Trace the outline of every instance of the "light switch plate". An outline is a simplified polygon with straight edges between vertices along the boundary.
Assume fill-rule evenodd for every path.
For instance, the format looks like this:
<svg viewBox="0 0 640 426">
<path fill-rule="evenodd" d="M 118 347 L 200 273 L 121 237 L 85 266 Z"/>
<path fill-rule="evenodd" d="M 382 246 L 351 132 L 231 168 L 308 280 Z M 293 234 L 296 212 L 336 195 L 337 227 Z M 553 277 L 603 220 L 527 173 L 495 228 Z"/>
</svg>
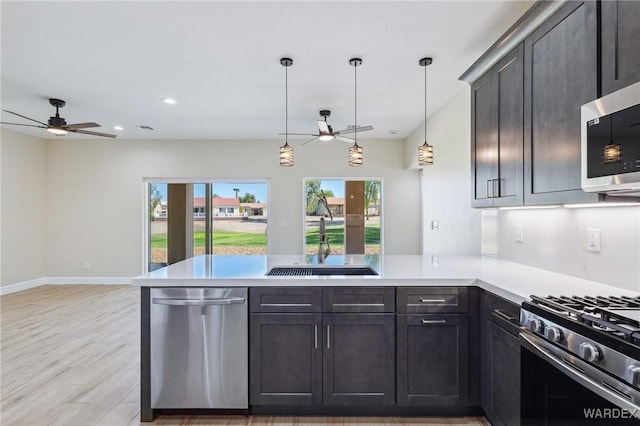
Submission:
<svg viewBox="0 0 640 426">
<path fill-rule="evenodd" d="M 436 231 L 440 230 L 439 229 L 439 221 L 437 220 L 432 220 L 431 223 L 431 230 Z"/>
<path fill-rule="evenodd" d="M 596 228 L 587 228 L 587 247 L 589 251 L 600 252 L 601 248 L 601 240 L 600 229 Z"/>
<path fill-rule="evenodd" d="M 514 233 L 514 238 L 515 242 L 517 242 L 522 243 L 524 240 L 523 230 L 523 226 L 521 225 L 514 225 L 513 231 Z"/>
</svg>

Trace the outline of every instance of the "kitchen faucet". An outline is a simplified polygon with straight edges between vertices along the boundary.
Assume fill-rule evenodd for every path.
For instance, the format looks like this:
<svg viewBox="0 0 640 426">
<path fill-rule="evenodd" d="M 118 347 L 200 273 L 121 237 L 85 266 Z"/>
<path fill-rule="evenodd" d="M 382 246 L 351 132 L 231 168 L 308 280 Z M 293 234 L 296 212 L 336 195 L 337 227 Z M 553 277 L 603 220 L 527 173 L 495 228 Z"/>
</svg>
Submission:
<svg viewBox="0 0 640 426">
<path fill-rule="evenodd" d="M 319 236 L 318 259 L 318 264 L 324 264 L 326 257 L 328 257 L 331 252 L 330 246 L 329 244 L 329 240 L 326 234 L 324 217 L 321 217 L 319 227 Z M 325 250 L 323 250 L 323 244 L 327 246 Z"/>
</svg>

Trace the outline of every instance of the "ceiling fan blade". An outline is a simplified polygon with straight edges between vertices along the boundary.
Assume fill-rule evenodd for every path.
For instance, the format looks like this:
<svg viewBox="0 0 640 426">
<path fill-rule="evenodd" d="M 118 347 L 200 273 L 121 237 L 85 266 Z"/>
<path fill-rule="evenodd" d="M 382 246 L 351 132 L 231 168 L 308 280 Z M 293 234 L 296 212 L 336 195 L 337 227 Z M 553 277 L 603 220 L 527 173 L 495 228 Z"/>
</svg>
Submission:
<svg viewBox="0 0 640 426">
<path fill-rule="evenodd" d="M 330 134 L 330 132 L 328 124 L 323 120 L 318 120 L 318 125 L 320 132 L 320 134 Z"/>
<path fill-rule="evenodd" d="M 13 125 L 23 126 L 39 128 L 47 128 L 47 126 L 42 126 L 27 124 L 16 123 L 4 122 L 0 122 L 0 124 L 4 124 Z"/>
<path fill-rule="evenodd" d="M 303 143 L 302 145 L 306 145 L 306 144 L 314 142 L 320 140 L 317 138 L 313 138 L 315 139 L 312 139 L 308 141 Z"/>
<path fill-rule="evenodd" d="M 20 117 L 26 119 L 40 124 L 44 126 L 47 126 L 47 124 L 31 118 L 8 110 L 4 110 L 3 108 L 3 111 Z"/>
<path fill-rule="evenodd" d="M 350 138 L 345 137 L 336 135 L 335 138 L 335 139 L 343 142 L 349 143 L 351 144 L 355 142 L 355 140 Z"/>
<path fill-rule="evenodd" d="M 97 127 L 101 127 L 100 125 L 94 122 L 87 122 L 85 123 L 81 123 L 71 124 L 63 126 L 64 128 L 69 129 L 80 129 Z"/>
<path fill-rule="evenodd" d="M 68 129 L 69 133 L 70 132 L 89 135 L 96 136 L 115 138 L 117 137 L 117 135 L 90 131 L 75 129 Z"/>
<path fill-rule="evenodd" d="M 278 135 L 299 136 L 320 136 L 317 134 L 297 133 L 278 133 Z"/>
<path fill-rule="evenodd" d="M 366 131 L 373 130 L 373 127 L 369 125 L 370 126 L 360 126 L 356 128 L 350 128 L 338 131 L 333 134 L 344 134 L 355 133 L 357 129 L 358 133 Z"/>
</svg>

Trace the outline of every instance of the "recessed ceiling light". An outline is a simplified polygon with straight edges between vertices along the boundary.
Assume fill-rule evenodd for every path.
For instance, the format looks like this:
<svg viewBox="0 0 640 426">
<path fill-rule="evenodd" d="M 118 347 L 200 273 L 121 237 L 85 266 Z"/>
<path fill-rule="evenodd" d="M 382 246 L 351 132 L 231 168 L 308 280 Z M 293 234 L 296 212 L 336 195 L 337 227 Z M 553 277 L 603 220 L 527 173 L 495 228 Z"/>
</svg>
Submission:
<svg viewBox="0 0 640 426">
<path fill-rule="evenodd" d="M 168 97 L 166 97 L 161 99 L 163 103 L 170 104 L 172 105 L 177 103 L 177 102 L 174 98 Z"/>
<path fill-rule="evenodd" d="M 397 130 L 389 130 L 389 134 L 393 135 L 397 134 Z"/>
<path fill-rule="evenodd" d="M 119 125 L 115 125 L 114 127 L 113 125 L 113 129 L 119 131 L 125 130 L 124 129 L 123 127 Z"/>
<path fill-rule="evenodd" d="M 137 127 L 144 130 L 154 130 L 153 128 L 147 125 L 139 125 L 135 126 Z"/>
</svg>

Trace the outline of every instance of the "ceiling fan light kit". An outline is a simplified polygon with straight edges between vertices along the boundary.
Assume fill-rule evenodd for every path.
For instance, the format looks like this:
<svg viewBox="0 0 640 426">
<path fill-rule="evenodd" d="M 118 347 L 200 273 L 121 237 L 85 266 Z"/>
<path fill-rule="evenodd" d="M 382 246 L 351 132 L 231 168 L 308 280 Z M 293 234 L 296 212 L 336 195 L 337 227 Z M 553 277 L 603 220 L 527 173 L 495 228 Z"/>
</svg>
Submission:
<svg viewBox="0 0 640 426">
<path fill-rule="evenodd" d="M 60 99 L 53 98 L 49 99 L 49 103 L 56 108 L 55 116 L 50 117 L 47 124 L 26 116 L 7 110 L 2 109 L 5 112 L 20 117 L 38 124 L 39 125 L 19 123 L 0 122 L 2 124 L 15 125 L 29 127 L 42 128 L 57 136 L 66 136 L 69 132 L 104 137 L 115 138 L 116 135 L 98 132 L 83 130 L 87 128 L 100 127 L 100 125 L 94 122 L 90 122 L 71 124 L 67 124 L 66 120 L 59 115 L 59 108 L 65 107 L 66 102 Z"/>
<path fill-rule="evenodd" d="M 294 165 L 294 153 L 293 148 L 288 143 L 288 69 L 293 63 L 293 59 L 284 57 L 280 59 L 281 65 L 285 67 L 285 144 L 281 146 L 279 150 L 280 154 L 279 161 L 280 166 L 286 167 L 290 167 Z"/>
<path fill-rule="evenodd" d="M 433 146 L 429 145 L 426 140 L 427 112 L 427 78 L 426 67 L 434 62 L 431 57 L 426 57 L 419 60 L 419 65 L 424 67 L 424 82 L 425 80 L 424 89 L 424 108 L 425 112 L 424 117 L 424 137 L 425 139 L 423 145 L 419 146 L 418 151 L 418 164 L 421 166 L 427 166 L 433 164 Z"/>
</svg>

